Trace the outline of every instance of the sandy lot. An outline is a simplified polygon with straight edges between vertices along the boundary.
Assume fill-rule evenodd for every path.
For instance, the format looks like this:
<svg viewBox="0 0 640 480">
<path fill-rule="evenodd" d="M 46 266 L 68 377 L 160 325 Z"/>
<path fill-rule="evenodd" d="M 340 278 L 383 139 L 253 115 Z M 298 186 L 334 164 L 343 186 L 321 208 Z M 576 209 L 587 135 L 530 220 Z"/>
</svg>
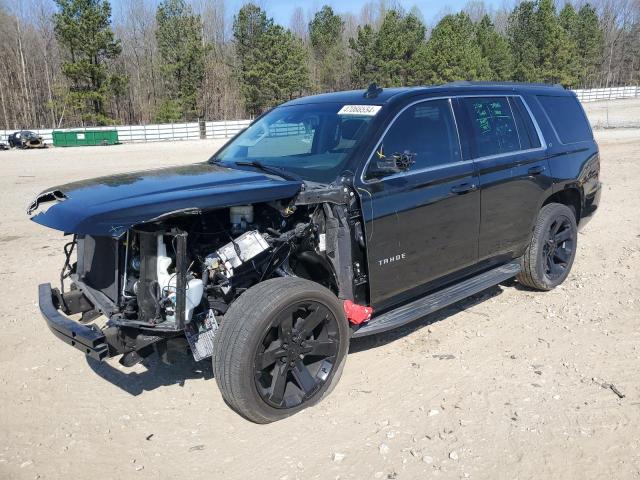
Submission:
<svg viewBox="0 0 640 480">
<path fill-rule="evenodd" d="M 602 155 L 604 190 L 601 211 L 579 236 L 579 250 L 572 274 L 564 285 L 550 293 L 530 292 L 512 282 L 489 290 L 410 327 L 395 332 L 353 342 L 342 380 L 329 398 L 316 407 L 279 423 L 263 426 L 248 423 L 224 405 L 207 362 L 196 364 L 187 357 L 170 368 L 153 360 L 128 371 L 115 361 L 99 364 L 87 361 L 80 352 L 61 343 L 46 329 L 36 306 L 36 284 L 57 279 L 62 262 L 62 235 L 29 222 L 23 210 L 34 194 L 53 184 L 119 171 L 204 160 L 217 146 L 211 141 L 1 153 L 0 203 L 4 208 L 0 221 L 0 280 L 3 286 L 0 349 L 0 478 L 112 478 L 329 479 L 406 479 L 429 478 L 516 479 L 539 478 L 569 479 L 640 478 L 640 192 L 640 129 L 597 131 Z M 612 382 L 625 397 L 621 398 L 601 384 Z"/>
<path fill-rule="evenodd" d="M 616 127 L 631 127 L 640 128 L 640 98 L 631 98 L 627 99 L 619 99 L 584 103 L 583 106 L 593 127 L 605 128 Z"/>
</svg>

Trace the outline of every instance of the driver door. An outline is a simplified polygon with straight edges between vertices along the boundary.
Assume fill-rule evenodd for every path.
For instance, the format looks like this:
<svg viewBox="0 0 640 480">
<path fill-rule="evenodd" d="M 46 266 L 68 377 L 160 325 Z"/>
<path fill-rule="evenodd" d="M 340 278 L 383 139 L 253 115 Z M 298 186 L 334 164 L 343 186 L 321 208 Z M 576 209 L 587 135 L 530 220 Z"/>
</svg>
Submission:
<svg viewBox="0 0 640 480">
<path fill-rule="evenodd" d="M 472 161 L 462 161 L 459 139 L 450 99 L 434 99 L 417 102 L 406 107 L 388 127 L 363 173 L 359 187 L 366 234 L 371 305 L 378 309 L 386 308 L 434 288 L 445 278 L 477 262 L 480 214 L 479 180 Z M 391 171 L 388 163 L 395 158 L 409 159 L 415 162 L 405 171 Z"/>
</svg>

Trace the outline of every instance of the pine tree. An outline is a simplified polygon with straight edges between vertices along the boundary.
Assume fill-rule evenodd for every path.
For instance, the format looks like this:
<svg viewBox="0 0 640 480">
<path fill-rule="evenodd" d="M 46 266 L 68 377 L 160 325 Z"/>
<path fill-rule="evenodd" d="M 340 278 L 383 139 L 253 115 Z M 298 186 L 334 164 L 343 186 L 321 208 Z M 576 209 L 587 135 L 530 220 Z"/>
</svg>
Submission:
<svg viewBox="0 0 640 480">
<path fill-rule="evenodd" d="M 353 88 L 362 88 L 374 81 L 378 81 L 378 68 L 375 47 L 376 35 L 370 23 L 357 27 L 357 34 L 355 38 L 349 38 L 349 44 L 350 48 L 353 52 L 353 62 L 351 74 L 352 84 Z"/>
<path fill-rule="evenodd" d="M 417 51 L 424 42 L 425 36 L 425 27 L 421 20 L 413 13 L 405 15 L 396 10 L 389 10 L 385 15 L 375 40 L 374 47 L 379 78 L 376 79 L 379 84 L 386 86 L 400 86 L 408 84 L 412 75 L 410 66 Z"/>
<path fill-rule="evenodd" d="M 540 54 L 538 50 L 538 42 L 536 38 L 538 31 L 535 14 L 535 3 L 531 1 L 524 1 L 517 5 L 508 17 L 507 34 L 510 47 L 513 57 L 513 79 L 518 81 L 531 82 L 536 82 L 541 81 L 541 74 L 539 64 Z"/>
<path fill-rule="evenodd" d="M 238 73 L 246 110 L 252 115 L 258 114 L 264 106 L 268 104 L 268 95 L 262 88 L 262 80 L 258 68 L 258 64 L 264 56 L 261 53 L 261 45 L 268 29 L 272 28 L 273 22 L 267 18 L 266 13 L 255 4 L 250 3 L 243 6 L 234 18 L 233 29 L 236 55 L 238 59 Z"/>
<path fill-rule="evenodd" d="M 161 60 L 160 69 L 163 77 L 166 97 L 156 113 L 156 121 L 167 122 L 183 119 L 190 120 L 198 117 L 197 107 L 199 95 L 204 77 L 204 64 L 206 49 L 202 37 L 202 21 L 200 15 L 196 15 L 184 0 L 165 0 L 157 7 L 156 20 L 157 24 L 156 37 Z"/>
<path fill-rule="evenodd" d="M 601 62 L 603 46 L 603 32 L 595 9 L 590 4 L 585 4 L 579 10 L 577 16 L 577 26 L 574 38 L 577 48 L 577 54 L 580 64 L 580 69 L 579 73 L 581 86 L 586 86 L 594 83 Z M 640 35 L 636 32 L 635 38 L 638 39 Z M 636 39 L 636 46 L 640 43 Z M 636 59 L 640 57 L 636 52 Z"/>
<path fill-rule="evenodd" d="M 578 24 L 578 17 L 577 13 L 575 9 L 571 3 L 566 3 L 560 12 L 559 16 L 559 20 L 560 24 L 567 34 L 573 39 L 577 38 Z"/>
<path fill-rule="evenodd" d="M 263 10 L 256 5 L 251 3 L 243 6 L 234 19 L 233 30 L 239 64 L 238 73 L 246 110 L 251 115 L 260 114 L 266 109 L 299 95 L 308 88 L 308 70 L 306 64 L 306 52 L 299 39 L 279 25 L 275 25 L 272 19 L 268 18 Z"/>
<path fill-rule="evenodd" d="M 380 28 L 377 32 L 368 24 L 358 27 L 356 38 L 349 41 L 350 48 L 353 52 L 353 60 L 352 79 L 355 86 L 362 87 L 374 81 L 383 86 L 393 86 L 408 85 L 413 78 L 412 69 L 415 56 L 419 49 L 425 42 L 425 26 L 415 12 L 404 14 L 397 10 L 392 9 L 385 12 Z"/>
<path fill-rule="evenodd" d="M 308 87 L 309 74 L 307 66 L 307 55 L 300 40 L 294 36 L 292 32 L 279 25 L 272 25 L 267 31 L 263 42 L 264 56 L 259 69 L 260 75 L 265 80 L 264 84 L 269 94 L 268 102 L 264 107 L 269 108 L 302 95 Z M 260 80 L 257 75 L 254 80 Z"/>
<path fill-rule="evenodd" d="M 550 83 L 559 83 L 565 86 L 574 86 L 577 82 L 577 54 L 575 42 L 569 36 L 562 27 L 555 10 L 553 0 L 540 0 L 536 14 L 536 35 L 539 58 L 540 73 L 542 81 Z"/>
<path fill-rule="evenodd" d="M 506 38 L 499 34 L 496 30 L 489 16 L 485 14 L 481 19 L 476 26 L 476 36 L 477 42 L 480 47 L 482 56 L 487 62 L 489 68 L 486 77 L 491 80 L 512 80 L 513 60 L 510 48 Z"/>
<path fill-rule="evenodd" d="M 234 17 L 233 32 L 235 43 L 235 49 L 238 59 L 241 64 L 248 62 L 250 58 L 259 48 L 262 37 L 273 24 L 273 20 L 267 18 L 266 13 L 258 6 L 252 3 L 248 3 L 239 10 L 237 15 Z"/>
<path fill-rule="evenodd" d="M 340 16 L 334 13 L 332 8 L 325 5 L 320 11 L 316 12 L 313 19 L 308 26 L 313 55 L 317 69 L 316 81 L 318 90 L 323 91 L 339 90 L 345 83 L 345 78 L 347 74 L 345 51 L 343 41 L 344 23 Z"/>
<path fill-rule="evenodd" d="M 114 96 L 123 91 L 126 78 L 109 72 L 108 62 L 114 60 L 121 52 L 120 41 L 116 40 L 111 27 L 111 6 L 107 0 L 56 0 L 58 11 L 54 15 L 54 26 L 56 38 L 65 51 L 66 57 L 62 65 L 62 72 L 70 81 L 69 101 L 78 112 L 84 122 L 103 125 L 110 123 L 106 110 L 106 105 Z"/>
<path fill-rule="evenodd" d="M 462 12 L 455 15 L 446 15 L 435 27 L 428 42 L 420 48 L 412 63 L 412 67 L 414 72 L 413 83 L 439 84 L 459 80 L 471 80 L 484 79 L 488 76 L 490 69 L 486 58 L 483 58 L 480 47 L 476 41 L 474 25 L 466 13 Z"/>
</svg>

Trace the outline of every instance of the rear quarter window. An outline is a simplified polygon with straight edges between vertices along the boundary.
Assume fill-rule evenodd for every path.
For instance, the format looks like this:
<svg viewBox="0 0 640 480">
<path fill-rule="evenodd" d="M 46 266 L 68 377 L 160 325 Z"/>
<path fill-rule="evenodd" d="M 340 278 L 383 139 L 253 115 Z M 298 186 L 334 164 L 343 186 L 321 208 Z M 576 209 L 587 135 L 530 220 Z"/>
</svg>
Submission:
<svg viewBox="0 0 640 480">
<path fill-rule="evenodd" d="M 539 95 L 538 99 L 550 120 L 561 142 L 564 144 L 576 143 L 585 141 L 589 141 L 593 139 L 591 128 L 577 99 L 572 96 L 547 96 Z"/>
</svg>

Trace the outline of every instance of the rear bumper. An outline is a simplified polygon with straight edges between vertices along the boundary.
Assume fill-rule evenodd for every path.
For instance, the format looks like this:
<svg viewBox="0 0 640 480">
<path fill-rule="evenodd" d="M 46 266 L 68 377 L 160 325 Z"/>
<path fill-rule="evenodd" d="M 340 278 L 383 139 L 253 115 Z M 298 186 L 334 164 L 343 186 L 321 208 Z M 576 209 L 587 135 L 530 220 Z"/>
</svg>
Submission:
<svg viewBox="0 0 640 480">
<path fill-rule="evenodd" d="M 59 311 L 54 302 L 54 294 L 50 284 L 46 283 L 38 286 L 39 294 L 39 307 L 42 315 L 52 333 L 66 343 L 80 350 L 87 355 L 97 360 L 102 360 L 109 356 L 109 347 L 105 335 L 99 330 L 78 323 L 68 318 Z"/>
<path fill-rule="evenodd" d="M 584 203 L 581 213 L 581 217 L 579 223 L 578 228 L 581 229 L 592 219 L 599 206 L 601 196 L 602 188 L 602 183 L 598 181 L 598 186 L 591 192 L 585 196 Z"/>
</svg>

